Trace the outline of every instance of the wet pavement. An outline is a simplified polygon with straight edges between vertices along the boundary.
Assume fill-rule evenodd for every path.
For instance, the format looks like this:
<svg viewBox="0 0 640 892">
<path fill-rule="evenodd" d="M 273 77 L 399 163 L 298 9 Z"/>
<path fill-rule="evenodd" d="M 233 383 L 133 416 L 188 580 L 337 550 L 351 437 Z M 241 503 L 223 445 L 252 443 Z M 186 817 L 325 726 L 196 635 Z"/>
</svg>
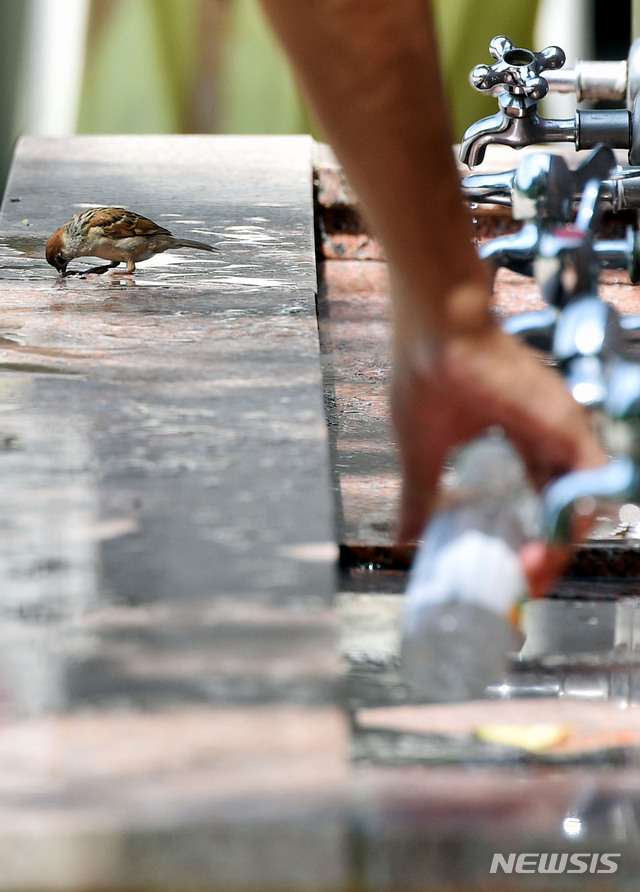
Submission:
<svg viewBox="0 0 640 892">
<path fill-rule="evenodd" d="M 21 141 L 0 216 L 0 528 L 0 890 L 321 890 L 640 889 L 640 606 L 638 529 L 612 513 L 601 517 L 596 538 L 582 544 L 551 600 L 526 607 L 527 643 L 511 660 L 504 684 L 471 703 L 432 704 L 405 682 L 399 667 L 399 625 L 410 554 L 392 543 L 399 477 L 387 411 L 389 299 L 384 259 L 341 172 L 324 148 L 303 137 L 80 137 Z M 183 235 L 215 243 L 220 255 L 181 250 L 141 264 L 135 273 L 86 274 L 90 260 L 72 263 L 82 274 L 60 279 L 42 257 L 46 237 L 80 208 L 96 204 L 126 205 Z M 491 874 L 495 852 L 618 853 L 615 875 L 589 870 L 563 875 Z M 537 296 L 528 282 L 507 276 L 498 280 L 496 310 L 505 314 L 536 306 Z M 636 295 L 624 279 L 607 279 L 607 296 L 634 313 Z M 483 234 L 509 222 L 480 220 Z"/>
</svg>

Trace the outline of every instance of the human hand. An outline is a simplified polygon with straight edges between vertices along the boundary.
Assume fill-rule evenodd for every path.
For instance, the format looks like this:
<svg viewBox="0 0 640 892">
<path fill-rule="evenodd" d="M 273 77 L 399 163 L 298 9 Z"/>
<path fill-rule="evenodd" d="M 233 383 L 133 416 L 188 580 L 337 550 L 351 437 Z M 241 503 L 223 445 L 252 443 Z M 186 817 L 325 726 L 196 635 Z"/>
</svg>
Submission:
<svg viewBox="0 0 640 892">
<path fill-rule="evenodd" d="M 422 352 L 416 350 L 415 338 L 397 334 L 394 378 L 392 386 L 392 414 L 398 443 L 403 480 L 397 538 L 403 543 L 417 539 L 434 508 L 438 481 L 446 454 L 452 447 L 473 439 L 489 427 L 500 426 L 522 455 L 534 486 L 541 488 L 556 477 L 576 469 L 603 464 L 605 457 L 590 424 L 589 414 L 572 398 L 560 376 L 545 365 L 533 351 L 490 321 L 478 331 L 441 338 Z M 524 546 L 520 556 L 533 596 L 543 595 L 564 568 L 570 555 L 570 548 L 535 541 Z M 584 525 L 575 535 L 586 533 Z"/>
</svg>

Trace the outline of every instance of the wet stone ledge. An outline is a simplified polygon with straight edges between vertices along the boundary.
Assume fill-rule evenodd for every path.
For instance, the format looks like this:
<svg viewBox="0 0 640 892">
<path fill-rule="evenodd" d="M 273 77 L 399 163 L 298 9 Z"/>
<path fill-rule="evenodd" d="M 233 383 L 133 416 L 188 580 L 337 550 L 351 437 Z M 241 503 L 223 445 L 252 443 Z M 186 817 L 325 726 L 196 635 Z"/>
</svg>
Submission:
<svg viewBox="0 0 640 892">
<path fill-rule="evenodd" d="M 316 289 L 312 188 L 312 141 L 305 137 L 30 137 L 19 142 L 0 218 L 0 537 L 0 711 L 3 721 L 0 766 L 0 890 L 299 888 L 320 875 L 327 889 L 343 888 L 346 736 L 337 690 L 334 533 L 315 301 Z M 126 206 L 181 235 L 213 243 L 221 253 L 174 251 L 140 264 L 134 275 L 87 273 L 94 261 L 77 260 L 69 268 L 81 272 L 61 279 L 43 258 L 46 238 L 81 208 L 96 205 Z"/>
</svg>

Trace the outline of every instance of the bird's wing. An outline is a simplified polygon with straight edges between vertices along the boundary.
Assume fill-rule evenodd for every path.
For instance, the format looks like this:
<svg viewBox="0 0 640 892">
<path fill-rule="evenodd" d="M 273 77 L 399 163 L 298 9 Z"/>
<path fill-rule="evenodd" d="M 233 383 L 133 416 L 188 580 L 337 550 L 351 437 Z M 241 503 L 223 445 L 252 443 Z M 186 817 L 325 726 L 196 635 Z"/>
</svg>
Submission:
<svg viewBox="0 0 640 892">
<path fill-rule="evenodd" d="M 106 236 L 115 239 L 135 237 L 150 237 L 161 234 L 170 235 L 169 231 L 145 217 L 122 208 L 108 207 L 110 208 L 96 208 L 91 217 L 90 227 L 100 227 Z"/>
</svg>

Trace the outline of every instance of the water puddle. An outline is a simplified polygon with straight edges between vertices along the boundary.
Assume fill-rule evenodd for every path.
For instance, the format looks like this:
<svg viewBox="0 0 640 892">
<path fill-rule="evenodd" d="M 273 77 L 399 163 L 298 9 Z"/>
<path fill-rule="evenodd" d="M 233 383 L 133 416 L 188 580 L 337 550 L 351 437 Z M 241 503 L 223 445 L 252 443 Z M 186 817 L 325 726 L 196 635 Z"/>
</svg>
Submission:
<svg viewBox="0 0 640 892">
<path fill-rule="evenodd" d="M 225 238 L 245 243 L 258 244 L 270 243 L 279 241 L 278 236 L 272 235 L 265 231 L 264 227 L 253 225 L 234 225 L 225 228 Z"/>
<path fill-rule="evenodd" d="M 240 276 L 221 276 L 213 281 L 224 284 L 244 287 L 245 286 L 253 286 L 259 288 L 288 287 L 293 287 L 293 283 L 284 281 L 262 278 L 255 278 Z"/>
<path fill-rule="evenodd" d="M 122 294 L 124 289 L 136 288 L 164 291 L 185 286 L 194 291 L 254 291 L 262 289 L 290 289 L 300 284 L 300 277 L 313 283 L 315 261 L 300 259 L 300 247 L 293 239 L 283 239 L 281 227 L 273 223 L 265 216 L 257 214 L 234 220 L 221 220 L 215 228 L 208 221 L 174 212 L 167 212 L 156 217 L 177 235 L 200 239 L 219 248 L 220 253 L 213 255 L 190 249 L 164 252 L 140 263 L 133 275 L 126 274 L 123 266 L 109 269 L 99 258 L 79 258 L 71 263 L 67 276 L 61 278 L 47 265 L 44 255 L 45 237 L 27 232 L 6 236 L 0 243 L 0 280 L 28 282 L 30 288 L 86 295 L 90 292 L 107 297 Z M 95 206 L 91 203 L 77 203 L 74 210 Z"/>
</svg>

